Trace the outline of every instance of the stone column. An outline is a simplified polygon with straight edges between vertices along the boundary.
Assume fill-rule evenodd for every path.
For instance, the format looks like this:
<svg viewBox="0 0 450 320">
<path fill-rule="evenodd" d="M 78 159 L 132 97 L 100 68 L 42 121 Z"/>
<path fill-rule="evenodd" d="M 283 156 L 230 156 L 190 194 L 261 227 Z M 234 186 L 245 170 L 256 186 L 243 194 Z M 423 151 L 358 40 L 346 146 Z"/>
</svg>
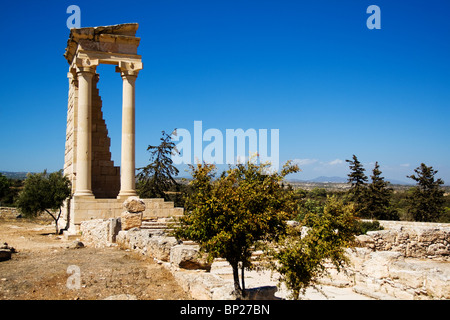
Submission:
<svg viewBox="0 0 450 320">
<path fill-rule="evenodd" d="M 93 64 L 90 60 L 86 59 L 87 60 L 77 61 L 78 95 L 78 110 L 77 133 L 77 149 L 76 172 L 76 188 L 74 196 L 93 196 L 91 185 L 91 151 L 92 129 L 91 119 L 92 87 L 92 79 L 95 73 L 96 66 L 99 63 Z"/>
<path fill-rule="evenodd" d="M 121 166 L 120 170 L 121 176 L 121 186 L 118 198 L 126 198 L 130 196 L 136 196 L 135 177 L 135 82 L 140 69 L 136 70 L 134 63 L 120 63 L 117 69 L 121 74 L 123 81 L 123 94 L 122 117 L 122 134 L 121 157 Z"/>
</svg>

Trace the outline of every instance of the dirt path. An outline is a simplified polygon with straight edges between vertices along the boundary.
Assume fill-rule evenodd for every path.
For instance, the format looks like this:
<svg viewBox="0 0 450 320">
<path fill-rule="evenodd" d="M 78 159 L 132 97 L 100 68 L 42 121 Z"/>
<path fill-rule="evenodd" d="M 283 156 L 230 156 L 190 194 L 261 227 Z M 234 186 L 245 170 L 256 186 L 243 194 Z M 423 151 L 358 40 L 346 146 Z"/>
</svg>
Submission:
<svg viewBox="0 0 450 320">
<path fill-rule="evenodd" d="M 16 249 L 17 253 L 13 254 L 11 260 L 0 262 L 0 300 L 18 299 L 22 300 L 37 299 L 63 300 L 82 299 L 104 299 L 108 297 L 123 294 L 133 295 L 140 300 L 165 299 L 169 300 L 190 299 L 190 296 L 179 287 L 170 273 L 151 259 L 118 249 L 117 247 L 98 249 L 88 247 L 78 248 L 73 248 L 73 241 L 66 241 L 60 236 L 54 236 L 54 227 L 50 225 L 18 219 L 0 219 L 0 245 L 5 242 Z M 80 283 L 77 287 L 76 274 L 72 271 L 68 272 L 69 266 L 80 271 Z M 71 287 L 76 289 L 69 289 L 67 283 Z"/>
</svg>

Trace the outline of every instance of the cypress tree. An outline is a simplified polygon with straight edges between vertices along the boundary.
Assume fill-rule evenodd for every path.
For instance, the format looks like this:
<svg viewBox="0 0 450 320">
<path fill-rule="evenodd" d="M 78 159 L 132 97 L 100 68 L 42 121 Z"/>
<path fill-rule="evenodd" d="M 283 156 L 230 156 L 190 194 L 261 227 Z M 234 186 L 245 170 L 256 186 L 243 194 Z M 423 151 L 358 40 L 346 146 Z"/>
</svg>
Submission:
<svg viewBox="0 0 450 320">
<path fill-rule="evenodd" d="M 410 190 L 410 194 L 408 197 L 409 206 L 408 207 L 408 211 L 416 221 L 422 221 L 429 222 L 438 221 L 441 216 L 444 212 L 444 191 L 441 187 L 445 182 L 439 178 L 435 180 L 435 175 L 438 171 L 433 169 L 430 165 L 430 168 L 423 163 L 419 167 L 414 170 L 417 175 L 406 176 L 417 182 L 417 185 Z"/>
<path fill-rule="evenodd" d="M 389 220 L 398 219 L 397 212 L 391 208 L 390 202 L 393 191 L 393 189 L 388 185 L 391 184 L 383 179 L 385 178 L 381 176 L 382 172 L 379 168 L 378 162 L 376 162 L 371 176 L 371 182 L 368 186 L 367 190 L 366 205 L 367 213 L 370 214 L 371 219 L 376 219 Z"/>
<path fill-rule="evenodd" d="M 351 187 L 348 193 L 350 201 L 354 202 L 358 215 L 365 217 L 367 216 L 367 212 L 365 203 L 366 201 L 367 185 L 368 179 L 364 172 L 366 171 L 355 155 L 353 155 L 353 160 L 346 160 L 349 164 L 350 172 L 348 175 L 348 183 L 351 183 Z"/>
<path fill-rule="evenodd" d="M 179 171 L 173 164 L 173 161 L 171 157 L 172 153 L 178 152 L 174 143 L 171 139 L 171 135 L 162 130 L 161 144 L 157 146 L 149 145 L 147 149 L 150 153 L 150 162 L 146 167 L 138 168 L 139 172 L 137 176 L 138 183 L 137 190 L 140 197 L 145 198 L 163 198 L 166 200 L 170 200 L 166 192 L 175 189 L 176 193 L 179 189 L 179 185 L 174 178 L 178 175 Z"/>
</svg>

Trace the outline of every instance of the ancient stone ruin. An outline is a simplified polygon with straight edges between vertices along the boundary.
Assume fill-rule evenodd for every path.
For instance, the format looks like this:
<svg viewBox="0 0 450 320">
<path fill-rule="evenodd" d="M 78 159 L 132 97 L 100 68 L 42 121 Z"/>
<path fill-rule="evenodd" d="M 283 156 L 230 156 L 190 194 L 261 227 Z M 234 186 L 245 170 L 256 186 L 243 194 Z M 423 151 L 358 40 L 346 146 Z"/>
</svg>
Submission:
<svg viewBox="0 0 450 320">
<path fill-rule="evenodd" d="M 97 247 L 117 245 L 126 250 L 132 250 L 152 257 L 171 271 L 178 283 L 196 299 L 234 299 L 230 268 L 226 261 L 217 258 L 212 264 L 204 259 L 197 244 L 177 239 L 170 234 L 171 217 L 183 214 L 183 208 L 174 208 L 174 204 L 160 199 L 140 199 L 136 197 L 135 180 L 135 84 L 139 71 L 143 68 L 141 56 L 136 53 L 140 40 L 135 35 L 139 24 L 123 24 L 113 26 L 71 29 L 65 56 L 69 64 L 69 90 L 64 173 L 71 179 L 74 195 L 66 202 L 64 218 L 68 232 L 81 237 L 84 243 Z M 343 273 L 338 273 L 330 266 L 330 278 L 320 279 L 320 283 L 346 288 L 374 299 L 450 299 L 450 269 L 448 265 L 450 254 L 450 225 L 420 225 L 413 223 L 381 221 L 386 230 L 369 232 L 357 239 L 358 246 L 347 251 L 351 266 Z M 101 63 L 115 65 L 123 80 L 121 167 L 116 167 L 111 159 L 110 142 L 105 121 L 102 115 L 102 103 L 97 86 L 99 78 L 95 68 Z M 264 299 L 285 298 L 288 293 L 282 289 L 277 293 L 277 280 L 272 278 L 272 274 L 249 270 L 247 283 L 251 289 L 250 299 Z M 9 259 L 12 251 L 6 244 L 0 248 L 0 259 Z"/>
<path fill-rule="evenodd" d="M 136 53 L 141 39 L 135 36 L 138 26 L 137 22 L 119 25 L 71 29 L 67 47 L 64 55 L 69 64 L 69 87 L 65 155 L 64 174 L 68 176 L 72 184 L 73 196 L 67 202 L 62 220 L 66 220 L 66 228 L 71 233 L 77 233 L 81 221 L 92 219 L 119 217 L 123 211 L 123 203 L 129 196 L 136 196 L 135 179 L 135 84 L 139 71 L 143 69 L 141 56 Z M 97 85 L 99 78 L 96 69 L 99 64 L 114 64 L 123 81 L 121 167 L 115 166 L 111 159 L 110 144 L 107 127 L 102 112 L 102 102 Z M 146 208 L 142 215 L 143 218 L 164 217 L 182 214 L 182 208 L 175 208 L 171 202 L 165 202 L 161 199 L 143 199 Z"/>
</svg>

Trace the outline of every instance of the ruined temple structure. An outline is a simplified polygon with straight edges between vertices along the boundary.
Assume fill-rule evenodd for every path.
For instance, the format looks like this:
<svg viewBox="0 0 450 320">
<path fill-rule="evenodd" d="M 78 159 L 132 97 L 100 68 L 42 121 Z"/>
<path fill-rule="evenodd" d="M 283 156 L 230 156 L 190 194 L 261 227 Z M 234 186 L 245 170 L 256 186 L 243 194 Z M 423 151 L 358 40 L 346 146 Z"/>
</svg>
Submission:
<svg viewBox="0 0 450 320">
<path fill-rule="evenodd" d="M 67 47 L 64 55 L 69 64 L 69 87 L 65 155 L 64 174 L 68 176 L 72 184 L 72 198 L 66 202 L 64 218 L 69 230 L 75 233 L 81 221 L 90 219 L 119 217 L 123 210 L 122 205 L 129 196 L 136 196 L 135 181 L 135 83 L 139 73 L 143 68 L 141 56 L 136 53 L 141 39 L 135 36 L 138 26 L 137 22 L 117 25 L 71 29 Z M 102 112 L 102 102 L 97 85 L 99 77 L 95 70 L 99 64 L 114 64 L 123 81 L 121 165 L 116 167 L 111 159 L 110 144 L 107 128 Z M 173 202 L 165 202 L 161 199 L 143 199 L 147 205 L 143 216 L 148 218 L 155 217 L 179 215 L 183 209 L 173 207 Z"/>
</svg>

